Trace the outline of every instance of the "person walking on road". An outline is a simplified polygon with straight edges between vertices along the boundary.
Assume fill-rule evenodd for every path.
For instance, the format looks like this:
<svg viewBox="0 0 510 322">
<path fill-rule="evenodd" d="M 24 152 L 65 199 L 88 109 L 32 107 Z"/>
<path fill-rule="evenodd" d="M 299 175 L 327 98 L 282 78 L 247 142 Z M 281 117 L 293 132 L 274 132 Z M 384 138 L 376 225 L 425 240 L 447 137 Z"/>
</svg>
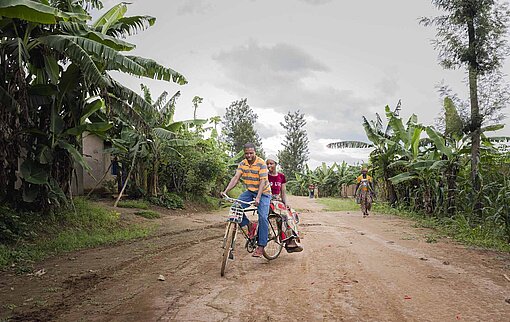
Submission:
<svg viewBox="0 0 510 322">
<path fill-rule="evenodd" d="M 373 196 L 374 192 L 373 181 L 372 177 L 368 175 L 368 171 L 367 167 L 363 167 L 361 171 L 361 175 L 356 178 L 357 186 L 356 184 L 355 194 L 357 202 L 360 204 L 363 217 L 367 217 L 371 209 Z"/>
</svg>

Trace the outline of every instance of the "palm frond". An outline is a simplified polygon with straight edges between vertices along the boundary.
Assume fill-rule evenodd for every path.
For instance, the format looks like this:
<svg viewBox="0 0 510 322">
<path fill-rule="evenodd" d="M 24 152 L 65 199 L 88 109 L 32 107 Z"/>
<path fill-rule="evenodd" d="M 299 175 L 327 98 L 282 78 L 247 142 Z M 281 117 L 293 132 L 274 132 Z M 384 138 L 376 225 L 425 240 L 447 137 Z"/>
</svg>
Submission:
<svg viewBox="0 0 510 322">
<path fill-rule="evenodd" d="M 401 107 L 401 101 L 400 98 L 393 112 L 394 115 L 398 117 L 400 115 Z"/>
<path fill-rule="evenodd" d="M 510 142 L 510 137 L 506 136 L 501 136 L 499 137 L 489 137 L 486 139 L 490 142 L 495 143 L 505 143 Z"/>
<path fill-rule="evenodd" d="M 112 85 L 110 89 L 113 94 L 121 100 L 126 102 L 130 105 L 136 108 L 140 108 L 142 110 L 154 111 L 154 107 L 150 104 L 143 98 L 135 92 L 119 83 L 111 79 Z"/>
<path fill-rule="evenodd" d="M 172 122 L 174 117 L 176 100 L 180 97 L 181 93 L 178 90 L 167 102 L 161 109 L 161 113 L 165 115 L 165 121 L 168 122 Z"/>
<path fill-rule="evenodd" d="M 71 35 L 76 36 L 87 38 L 98 42 L 103 44 L 115 50 L 120 51 L 128 51 L 132 50 L 137 47 L 135 45 L 114 37 L 92 30 L 85 24 L 78 23 L 74 22 L 60 22 L 59 25 L 63 30 Z"/>
<path fill-rule="evenodd" d="M 381 117 L 380 117 L 379 113 L 376 113 L 376 127 L 375 127 L 377 131 L 382 131 L 382 126 L 383 126 Z"/>
<path fill-rule="evenodd" d="M 109 86 L 110 82 L 108 78 L 103 76 L 92 59 L 89 54 L 84 48 L 73 40 L 79 37 L 56 35 L 51 35 L 49 36 L 39 37 L 38 42 L 52 48 L 68 57 L 73 62 L 80 67 L 87 79 L 92 83 L 101 86 Z"/>
<path fill-rule="evenodd" d="M 120 19 L 108 29 L 107 34 L 114 37 L 125 37 L 133 35 L 141 31 L 146 29 L 155 24 L 156 19 L 155 17 L 149 16 L 138 16 L 124 17 Z"/>
<path fill-rule="evenodd" d="M 184 76 L 170 68 L 165 67 L 153 60 L 137 56 L 125 56 L 135 62 L 144 68 L 145 68 L 145 74 L 140 76 L 146 77 L 159 80 L 172 81 L 180 85 L 188 84 Z"/>
<path fill-rule="evenodd" d="M 332 149 L 336 149 L 355 148 L 368 148 L 373 147 L 373 145 L 369 143 L 358 141 L 339 141 L 341 142 L 336 142 L 327 144 L 327 147 Z"/>
<path fill-rule="evenodd" d="M 113 114 L 118 116 L 124 122 L 131 125 L 136 129 L 140 130 L 144 133 L 150 133 L 150 127 L 140 114 L 134 109 L 124 101 L 113 95 L 109 95 L 107 100 L 109 104 L 110 109 Z"/>
<path fill-rule="evenodd" d="M 158 127 L 159 128 L 154 128 L 153 131 L 156 136 L 157 137 L 164 140 L 168 140 L 175 139 L 176 137 L 176 133 L 173 132 L 164 128 Z"/>
<path fill-rule="evenodd" d="M 73 17 L 83 21 L 85 21 L 90 18 L 87 14 L 78 13 L 64 12 L 55 7 L 40 2 L 25 0 L 2 0 L 0 3 L 0 16 L 9 18 L 13 18 L 27 21 L 35 23 L 48 24 L 56 24 L 57 20 L 67 20 Z"/>
<path fill-rule="evenodd" d="M 115 24 L 117 21 L 123 17 L 127 10 L 127 3 L 122 2 L 110 8 L 107 12 L 97 19 L 95 23 L 92 24 L 93 28 L 97 29 L 101 28 L 101 33 L 105 34 L 111 25 Z"/>
<path fill-rule="evenodd" d="M 163 107 L 166 101 L 168 94 L 165 90 L 156 100 L 153 104 L 154 107 L 158 110 L 162 110 Z"/>
<path fill-rule="evenodd" d="M 392 117 L 387 114 L 390 114 L 394 116 L 394 117 L 398 117 L 400 113 L 401 109 L 401 100 L 399 100 L 393 112 L 390 112 L 389 107 L 390 106 L 386 106 L 386 114 L 388 118 Z M 393 130 L 390 124 L 388 122 L 388 124 L 384 133 L 385 133 L 386 138 L 387 137 L 391 136 L 391 134 Z"/>
</svg>

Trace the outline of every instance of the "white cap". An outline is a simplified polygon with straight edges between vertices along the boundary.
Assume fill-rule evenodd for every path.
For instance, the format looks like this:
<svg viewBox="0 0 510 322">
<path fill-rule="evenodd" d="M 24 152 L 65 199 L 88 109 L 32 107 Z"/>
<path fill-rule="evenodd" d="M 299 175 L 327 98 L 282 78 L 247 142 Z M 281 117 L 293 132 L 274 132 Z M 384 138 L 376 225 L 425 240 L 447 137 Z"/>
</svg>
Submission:
<svg viewBox="0 0 510 322">
<path fill-rule="evenodd" d="M 278 164 L 279 163 L 278 158 L 274 155 L 269 155 L 266 159 L 266 163 L 268 159 L 269 160 L 272 160 L 276 163 Z"/>
</svg>

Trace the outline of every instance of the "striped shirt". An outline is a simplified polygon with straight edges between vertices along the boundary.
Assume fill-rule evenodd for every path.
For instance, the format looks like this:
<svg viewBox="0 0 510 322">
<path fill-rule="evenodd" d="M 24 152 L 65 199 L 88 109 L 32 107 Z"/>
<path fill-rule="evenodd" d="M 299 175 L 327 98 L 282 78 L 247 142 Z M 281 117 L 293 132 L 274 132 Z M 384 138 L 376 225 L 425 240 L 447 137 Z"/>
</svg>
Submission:
<svg viewBox="0 0 510 322">
<path fill-rule="evenodd" d="M 241 178 L 243 182 L 248 190 L 254 192 L 258 192 L 260 180 L 265 178 L 266 182 L 262 193 L 266 195 L 271 195 L 271 191 L 270 186 L 268 179 L 268 171 L 265 161 L 259 157 L 256 157 L 256 159 L 251 166 L 246 159 L 239 163 L 238 167 L 236 172 L 241 173 Z"/>
</svg>

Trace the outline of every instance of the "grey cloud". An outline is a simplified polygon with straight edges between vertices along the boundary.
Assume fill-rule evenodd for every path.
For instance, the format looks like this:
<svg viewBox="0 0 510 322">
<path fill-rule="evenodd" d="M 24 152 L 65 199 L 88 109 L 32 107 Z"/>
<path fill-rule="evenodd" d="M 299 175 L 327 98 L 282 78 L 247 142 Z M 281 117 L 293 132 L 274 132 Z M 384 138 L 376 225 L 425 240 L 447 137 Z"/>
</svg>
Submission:
<svg viewBox="0 0 510 322">
<path fill-rule="evenodd" d="M 329 70 L 326 66 L 298 48 L 282 44 L 269 47 L 264 47 L 252 42 L 250 45 L 222 52 L 214 57 L 226 79 L 224 83 L 216 85 L 227 89 L 240 97 L 248 97 L 251 106 L 259 109 L 259 114 L 278 112 L 284 114 L 290 111 L 300 110 L 305 116 L 307 120 L 306 128 L 310 142 L 310 164 L 314 164 L 318 160 L 355 163 L 361 160 L 356 154 L 351 152 L 345 153 L 340 151 L 334 156 L 329 155 L 324 146 L 328 143 L 318 142 L 322 138 L 342 138 L 342 140 L 367 140 L 362 124 L 362 115 L 370 119 L 375 118 L 375 112 L 381 112 L 382 104 L 376 97 L 360 97 L 351 90 L 336 88 L 330 85 L 324 85 L 311 88 L 307 85 L 312 80 L 320 77 L 321 73 Z M 276 129 L 272 130 L 270 125 L 259 125 L 258 131 L 262 138 L 275 137 Z M 286 59 L 292 62 L 284 64 Z"/>
<path fill-rule="evenodd" d="M 400 87 L 399 87 L 397 79 L 396 79 L 392 77 L 387 77 L 376 83 L 376 88 L 383 94 L 387 96 L 394 96 L 398 91 Z"/>
<path fill-rule="evenodd" d="M 324 162 L 329 165 L 335 162 L 338 164 L 345 162 L 351 165 L 361 164 L 368 161 L 366 158 L 361 158 L 353 156 L 347 153 L 339 153 L 338 155 L 320 154 L 314 154 L 312 158 L 310 158 L 311 163 L 316 165 L 311 167 L 313 170 L 317 166 Z"/>
<path fill-rule="evenodd" d="M 312 5 L 322 5 L 330 2 L 333 0 L 300 0 L 300 1 L 308 3 Z"/>
<path fill-rule="evenodd" d="M 314 71 L 328 71 L 329 68 L 317 61 L 312 57 L 297 47 L 290 45 L 281 43 L 271 47 L 263 47 L 253 42 L 248 45 L 235 48 L 229 51 L 224 51 L 214 56 L 214 59 L 224 66 L 228 65 L 232 68 L 248 69 L 264 71 L 269 71 L 273 74 L 280 74 L 283 76 L 287 74 L 295 75 L 309 75 Z"/>
<path fill-rule="evenodd" d="M 299 109 L 306 114 L 316 118 L 341 123 L 345 120 L 361 113 L 368 113 L 379 103 L 373 99 L 357 97 L 352 91 L 326 86 L 311 89 L 307 87 L 305 81 L 319 77 L 321 72 L 329 71 L 328 67 L 317 61 L 313 57 L 296 47 L 284 44 L 278 44 L 272 47 L 264 47 L 252 42 L 247 46 L 235 48 L 230 51 L 225 51 L 213 57 L 215 61 L 219 64 L 228 80 L 225 84 L 218 84 L 222 87 L 228 88 L 237 95 L 249 97 L 253 106 L 269 106 L 280 112 L 285 113 L 289 110 Z"/>
<path fill-rule="evenodd" d="M 205 13 L 211 8 L 211 4 L 207 4 L 204 0 L 186 0 L 184 4 L 179 7 L 178 6 L 177 12 L 179 15 L 194 14 L 200 14 Z"/>
<path fill-rule="evenodd" d="M 257 132 L 260 136 L 262 138 L 269 138 L 277 136 L 279 134 L 278 132 L 278 128 L 274 126 L 260 122 L 257 122 L 256 125 Z"/>
</svg>

